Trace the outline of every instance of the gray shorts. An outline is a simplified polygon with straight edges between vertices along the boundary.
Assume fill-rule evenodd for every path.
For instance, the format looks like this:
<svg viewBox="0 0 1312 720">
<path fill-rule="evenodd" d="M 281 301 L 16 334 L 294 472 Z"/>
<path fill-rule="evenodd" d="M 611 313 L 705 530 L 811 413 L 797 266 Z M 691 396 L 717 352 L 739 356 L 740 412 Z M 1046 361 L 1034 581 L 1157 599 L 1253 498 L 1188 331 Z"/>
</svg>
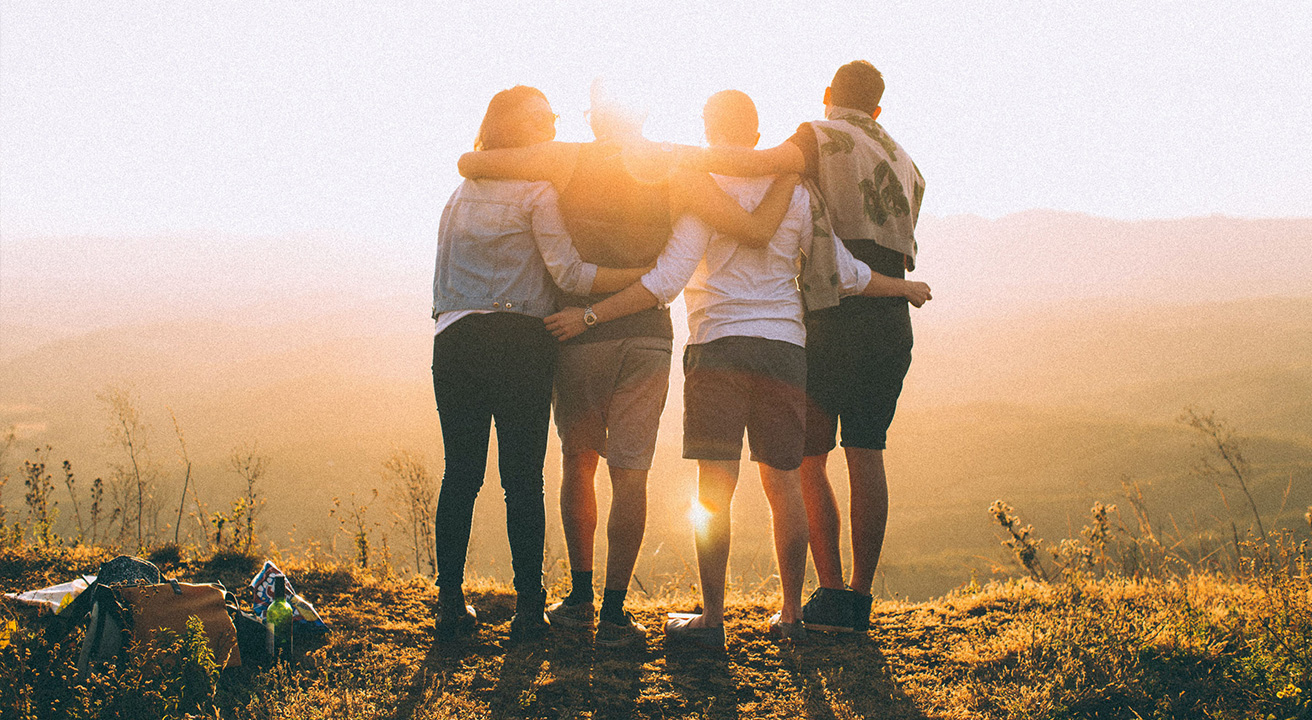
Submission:
<svg viewBox="0 0 1312 720">
<path fill-rule="evenodd" d="M 657 433 L 668 389 L 672 344 L 670 339 L 643 336 L 562 346 L 558 360 L 553 401 L 556 425 L 564 454 L 571 455 L 591 450 L 606 458 L 609 466 L 637 470 L 650 470 L 655 450 Z"/>
</svg>

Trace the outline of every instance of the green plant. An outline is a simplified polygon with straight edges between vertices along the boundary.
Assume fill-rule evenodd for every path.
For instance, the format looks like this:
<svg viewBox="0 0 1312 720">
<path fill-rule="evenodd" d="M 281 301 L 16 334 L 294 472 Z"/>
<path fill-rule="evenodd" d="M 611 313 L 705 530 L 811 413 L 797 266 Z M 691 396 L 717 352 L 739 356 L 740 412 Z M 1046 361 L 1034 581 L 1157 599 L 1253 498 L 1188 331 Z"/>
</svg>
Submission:
<svg viewBox="0 0 1312 720">
<path fill-rule="evenodd" d="M 175 525 L 174 545 L 179 544 L 180 529 L 182 522 L 182 516 L 188 495 L 188 489 L 192 494 L 192 498 L 195 509 L 191 516 L 196 519 L 202 540 L 208 543 L 209 537 L 205 523 L 206 514 L 197 494 L 192 479 L 192 469 L 193 465 L 188 452 L 185 437 L 174 412 L 170 409 L 170 415 L 179 445 L 178 458 L 184 469 L 183 487 L 180 495 L 178 513 Z"/>
<path fill-rule="evenodd" d="M 1226 484 L 1222 482 L 1223 478 L 1233 479 L 1246 499 L 1262 541 L 1268 541 L 1267 533 L 1260 513 L 1249 487 L 1249 464 L 1243 453 L 1243 441 L 1226 421 L 1217 417 L 1214 411 L 1203 412 L 1193 407 L 1186 407 L 1179 418 L 1179 422 L 1195 430 L 1201 437 L 1202 454 L 1195 469 L 1199 475 L 1213 481 L 1229 508 L 1228 501 L 1225 496 Z"/>
<path fill-rule="evenodd" d="M 259 480 L 265 475 L 270 458 L 259 454 L 257 443 L 235 447 L 229 457 L 230 466 L 244 483 L 244 495 L 234 505 L 233 511 L 234 529 L 234 545 L 249 553 L 254 545 L 256 525 L 256 517 L 262 509 L 265 501 L 259 497 L 257 486 Z"/>
<path fill-rule="evenodd" d="M 356 562 L 359 567 L 366 569 L 369 565 L 369 557 L 370 547 L 369 534 L 370 524 L 367 518 L 369 507 L 378 495 L 378 491 L 375 487 L 372 491 L 370 502 L 363 504 L 357 503 L 354 492 L 349 495 L 349 507 L 343 511 L 340 497 L 333 497 L 333 508 L 330 512 L 330 516 L 337 516 L 341 530 L 351 536 L 356 554 Z M 377 527 L 378 523 L 374 522 L 372 527 Z"/>
<path fill-rule="evenodd" d="M 96 477 L 92 482 L 90 492 L 89 522 L 91 531 L 88 540 L 91 545 L 96 545 L 99 538 L 98 531 L 103 508 L 104 488 L 104 480 L 100 477 Z"/>
<path fill-rule="evenodd" d="M 245 496 L 239 496 L 233 500 L 229 512 L 215 511 L 210 516 L 210 524 L 213 529 L 212 545 L 221 550 L 234 551 L 249 555 L 249 547 L 253 544 L 246 533 L 253 523 L 248 523 L 250 512 L 249 499 Z M 231 526 L 232 532 L 230 536 L 225 536 L 225 528 Z"/>
<path fill-rule="evenodd" d="M 1003 540 L 1002 544 L 1012 550 L 1018 560 L 1034 579 L 1040 581 L 1047 581 L 1048 574 L 1039 556 L 1039 550 L 1042 540 L 1032 536 L 1033 525 L 1020 525 L 1020 518 L 1011 514 L 1013 509 L 1005 502 L 998 500 L 991 505 L 989 511 L 999 525 L 1008 532 L 1010 537 Z"/>
<path fill-rule="evenodd" d="M 75 479 L 74 474 L 71 468 L 71 463 L 67 459 L 62 462 L 62 468 L 64 476 L 64 484 L 67 489 L 74 508 L 78 531 L 77 542 L 79 544 L 83 543 L 86 539 L 85 529 L 83 523 L 76 491 L 75 490 Z"/>
<path fill-rule="evenodd" d="M 13 533 L 8 522 L 7 511 L 3 503 L 3 491 L 10 478 L 6 466 L 8 458 L 16 441 L 16 431 L 12 425 L 5 430 L 3 435 L 0 439 L 0 546 L 13 544 Z M 18 529 L 20 540 L 21 538 L 21 527 L 15 525 Z"/>
<path fill-rule="evenodd" d="M 390 480 L 394 502 L 400 506 L 402 521 L 409 533 L 414 554 L 415 573 L 423 573 L 421 559 L 425 561 L 430 575 L 436 572 L 435 548 L 433 534 L 433 520 L 436 508 L 437 488 L 422 459 L 405 450 L 395 449 L 383 465 L 385 476 Z"/>
<path fill-rule="evenodd" d="M 158 472 L 150 457 L 148 449 L 148 430 L 137 408 L 137 401 L 131 389 L 120 387 L 110 387 L 96 396 L 109 413 L 110 421 L 107 429 L 111 443 L 122 452 L 124 461 L 113 466 L 111 494 L 115 506 L 110 520 L 119 522 L 119 541 L 124 541 L 134 529 L 137 551 L 145 548 L 157 522 L 158 506 L 154 494 Z"/>
<path fill-rule="evenodd" d="M 51 498 L 54 487 L 52 477 L 46 470 L 48 458 L 51 448 L 48 444 L 44 449 L 38 447 L 34 452 L 34 460 L 24 462 L 23 472 L 26 491 L 25 500 L 28 510 L 29 523 L 34 541 L 41 547 L 49 549 L 56 541 L 53 527 L 57 514 L 57 502 Z"/>
</svg>

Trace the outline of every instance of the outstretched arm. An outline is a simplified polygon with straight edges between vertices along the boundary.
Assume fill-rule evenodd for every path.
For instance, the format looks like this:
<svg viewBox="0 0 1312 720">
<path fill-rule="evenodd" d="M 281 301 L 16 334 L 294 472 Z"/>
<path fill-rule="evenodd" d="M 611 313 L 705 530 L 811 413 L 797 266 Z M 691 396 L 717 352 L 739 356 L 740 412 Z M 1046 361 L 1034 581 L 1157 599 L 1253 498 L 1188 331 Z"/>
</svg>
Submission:
<svg viewBox="0 0 1312 720">
<path fill-rule="evenodd" d="M 721 234 L 732 238 L 745 247 L 764 248 L 773 237 L 789 208 L 794 188 L 798 180 L 796 175 L 786 175 L 776 178 L 759 205 L 749 214 L 706 173 L 680 170 L 673 177 L 670 187 L 671 211 L 675 216 L 691 212 Z"/>
<path fill-rule="evenodd" d="M 634 282 L 623 290 L 592 306 L 593 311 L 599 323 L 617 319 L 656 306 L 659 300 L 640 282 Z M 547 329 L 561 342 L 580 335 L 590 327 L 584 321 L 584 308 L 567 307 L 544 319 Z"/>
<path fill-rule="evenodd" d="M 550 275 L 559 287 L 569 293 L 581 295 L 619 291 L 640 279 L 651 267 L 617 269 L 584 262 L 572 242 L 558 208 L 558 193 L 551 187 L 543 185 L 541 190 L 532 196 L 531 209 L 531 226 L 538 249 Z"/>
<path fill-rule="evenodd" d="M 869 297 L 904 297 L 914 306 L 918 308 L 932 298 L 930 287 L 925 283 L 886 276 L 877 272 L 872 272 L 870 281 L 860 294 Z"/>
<path fill-rule="evenodd" d="M 885 275 L 872 271 L 867 264 L 855 258 L 843 243 L 831 234 L 829 241 L 833 243 L 839 278 L 839 293 L 844 296 L 858 294 L 868 297 L 904 297 L 917 308 L 932 298 L 930 288 L 926 283 L 906 280 Z"/>
<path fill-rule="evenodd" d="M 608 293 L 620 291 L 638 282 L 652 267 L 622 268 L 598 267 L 591 289 L 592 293 Z"/>
<path fill-rule="evenodd" d="M 524 147 L 469 152 L 462 155 L 458 162 L 459 173 L 464 177 L 472 179 L 490 178 L 551 181 L 559 190 L 567 185 L 575 167 L 578 154 L 578 144 L 552 141 Z"/>
<path fill-rule="evenodd" d="M 633 283 L 620 292 L 595 304 L 591 307 L 599 324 L 673 301 L 678 295 L 691 277 L 703 255 L 711 235 L 710 229 L 693 216 L 683 216 L 674 226 L 672 236 L 653 269 L 643 275 L 640 281 Z M 568 307 L 544 319 L 548 329 L 558 340 L 565 341 L 580 334 L 589 328 L 583 320 L 584 308 Z"/>
<path fill-rule="evenodd" d="M 678 147 L 680 164 L 687 169 L 724 175 L 747 177 L 793 173 L 801 174 L 805 173 L 805 160 L 802 150 L 790 140 L 775 147 L 761 150 L 737 147 L 726 147 L 700 148 L 689 146 Z"/>
</svg>

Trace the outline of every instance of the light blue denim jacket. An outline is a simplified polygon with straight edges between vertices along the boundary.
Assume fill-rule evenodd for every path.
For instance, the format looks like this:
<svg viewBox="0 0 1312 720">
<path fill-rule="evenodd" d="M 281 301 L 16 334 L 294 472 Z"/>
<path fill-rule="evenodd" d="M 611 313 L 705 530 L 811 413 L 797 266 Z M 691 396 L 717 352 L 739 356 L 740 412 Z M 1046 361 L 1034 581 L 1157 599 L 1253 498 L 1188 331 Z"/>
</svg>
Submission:
<svg viewBox="0 0 1312 720">
<path fill-rule="evenodd" d="M 598 267 L 582 260 L 572 243 L 557 207 L 557 194 L 551 183 L 508 180 L 465 180 L 450 198 L 443 212 L 439 233 L 433 292 L 433 318 L 442 312 L 462 310 L 508 311 L 543 318 L 556 310 L 557 286 L 572 294 L 589 295 Z"/>
</svg>

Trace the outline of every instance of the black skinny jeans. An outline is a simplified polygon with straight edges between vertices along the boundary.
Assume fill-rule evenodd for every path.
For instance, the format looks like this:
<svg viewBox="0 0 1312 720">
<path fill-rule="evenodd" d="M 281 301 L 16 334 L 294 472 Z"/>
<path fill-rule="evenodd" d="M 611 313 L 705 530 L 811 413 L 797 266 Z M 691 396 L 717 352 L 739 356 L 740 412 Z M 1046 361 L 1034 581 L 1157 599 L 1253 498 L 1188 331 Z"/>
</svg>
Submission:
<svg viewBox="0 0 1312 720">
<path fill-rule="evenodd" d="M 455 590 L 462 586 L 475 500 L 485 477 L 491 422 L 496 422 L 500 479 L 504 492 L 515 589 L 521 597 L 541 593 L 545 526 L 543 471 L 549 427 L 552 386 L 558 345 L 539 318 L 513 313 L 499 312 L 465 317 L 435 336 L 433 366 L 434 387 L 444 445 L 445 467 L 434 521 L 439 588 Z"/>
</svg>

